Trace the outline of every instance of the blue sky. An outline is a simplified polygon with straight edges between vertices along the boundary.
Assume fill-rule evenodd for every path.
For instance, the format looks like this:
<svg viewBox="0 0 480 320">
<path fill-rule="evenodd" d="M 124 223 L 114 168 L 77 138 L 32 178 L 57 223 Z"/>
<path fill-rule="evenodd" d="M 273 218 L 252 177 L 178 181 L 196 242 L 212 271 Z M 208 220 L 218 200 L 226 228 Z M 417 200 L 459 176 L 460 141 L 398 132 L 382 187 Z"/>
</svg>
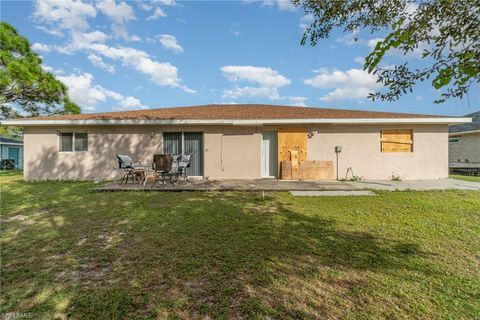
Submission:
<svg viewBox="0 0 480 320">
<path fill-rule="evenodd" d="M 439 105 L 432 103 L 439 94 L 428 82 L 417 85 L 414 92 L 393 103 L 373 102 L 365 98 L 368 93 L 379 89 L 374 77 L 362 71 L 362 59 L 370 52 L 370 47 L 386 33 L 370 34 L 366 29 L 350 35 L 336 30 L 330 38 L 319 42 L 316 47 L 299 45 L 304 26 L 309 20 L 300 8 L 294 8 L 286 1 L 225 1 L 221 2 L 157 0 L 152 2 L 103 0 L 99 1 L 39 0 L 34 2 L 20 1 L 1 1 L 1 19 L 12 24 L 33 44 L 33 49 L 42 56 L 46 69 L 56 74 L 69 88 L 72 99 L 81 106 L 84 112 L 93 112 L 218 103 L 256 103 L 277 104 L 453 115 L 461 115 L 477 111 L 480 105 L 480 86 L 472 87 L 468 99 L 455 99 Z M 383 65 L 392 65 L 407 61 L 420 67 L 423 63 L 414 52 L 406 57 L 391 53 L 386 59 Z"/>
</svg>

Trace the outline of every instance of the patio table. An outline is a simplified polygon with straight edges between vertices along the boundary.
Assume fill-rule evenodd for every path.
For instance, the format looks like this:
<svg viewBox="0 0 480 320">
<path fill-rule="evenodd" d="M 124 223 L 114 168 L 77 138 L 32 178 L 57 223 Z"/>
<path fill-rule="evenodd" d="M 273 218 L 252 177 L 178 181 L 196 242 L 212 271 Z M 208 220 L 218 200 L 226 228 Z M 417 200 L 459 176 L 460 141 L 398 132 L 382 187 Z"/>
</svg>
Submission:
<svg viewBox="0 0 480 320">
<path fill-rule="evenodd" d="M 142 164 L 138 165 L 135 165 L 135 169 L 136 168 L 144 170 L 143 182 L 142 180 L 141 183 L 145 186 L 147 182 L 149 177 L 153 177 L 154 176 L 154 172 L 151 165 L 147 165 Z"/>
</svg>

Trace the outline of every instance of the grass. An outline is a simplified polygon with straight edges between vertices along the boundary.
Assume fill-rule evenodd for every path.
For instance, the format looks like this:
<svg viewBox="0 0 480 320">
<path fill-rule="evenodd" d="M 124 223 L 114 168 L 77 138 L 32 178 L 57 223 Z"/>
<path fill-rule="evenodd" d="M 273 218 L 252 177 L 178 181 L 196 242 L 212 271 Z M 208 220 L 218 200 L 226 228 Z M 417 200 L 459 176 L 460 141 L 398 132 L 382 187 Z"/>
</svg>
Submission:
<svg viewBox="0 0 480 320">
<path fill-rule="evenodd" d="M 131 192 L 106 193 L 94 192 L 92 182 L 22 182 L 19 174 L 1 175 L 1 313 L 26 312 L 34 318 L 83 319 L 224 319 L 228 318 L 259 319 L 480 319 L 480 195 L 476 191 L 400 192 L 380 192 L 377 196 L 340 198 L 334 197 L 293 197 L 286 193 L 269 193 L 264 200 L 260 194 L 244 192 L 179 193 Z"/>
<path fill-rule="evenodd" d="M 480 176 L 473 176 L 455 175 L 450 175 L 449 178 L 461 180 L 473 182 L 480 182 Z"/>
</svg>

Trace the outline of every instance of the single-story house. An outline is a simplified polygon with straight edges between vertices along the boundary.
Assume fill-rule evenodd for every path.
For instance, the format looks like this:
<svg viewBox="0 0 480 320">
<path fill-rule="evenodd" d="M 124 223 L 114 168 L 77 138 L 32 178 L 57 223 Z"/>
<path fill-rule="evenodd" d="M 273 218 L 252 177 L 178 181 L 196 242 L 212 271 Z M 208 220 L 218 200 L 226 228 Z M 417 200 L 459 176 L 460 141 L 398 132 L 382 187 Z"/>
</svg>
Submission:
<svg viewBox="0 0 480 320">
<path fill-rule="evenodd" d="M 472 118 L 472 122 L 470 123 L 461 124 L 450 126 L 449 131 L 449 158 L 450 166 L 452 169 L 457 169 L 461 170 L 471 168 L 475 168 L 480 169 L 480 111 L 478 111 L 467 115 L 464 117 Z"/>
<path fill-rule="evenodd" d="M 343 178 L 348 174 L 369 179 L 390 179 L 394 176 L 404 179 L 435 179 L 448 177 L 448 125 L 469 122 L 469 118 L 399 113 L 266 105 L 206 105 L 198 106 L 70 115 L 62 115 L 6 120 L 3 125 L 24 126 L 24 175 L 26 180 L 53 179 L 114 179 L 120 176 L 115 154 L 128 154 L 144 164 L 152 163 L 153 153 L 183 153 L 194 154 L 189 175 L 212 179 L 251 179 L 281 177 L 281 167 L 290 165 L 306 172 L 320 172 L 319 177 L 332 179 Z"/>
<path fill-rule="evenodd" d="M 5 160 L 14 160 L 14 165 L 16 169 L 21 169 L 23 166 L 23 141 L 6 137 L 0 136 L 0 161 Z"/>
</svg>

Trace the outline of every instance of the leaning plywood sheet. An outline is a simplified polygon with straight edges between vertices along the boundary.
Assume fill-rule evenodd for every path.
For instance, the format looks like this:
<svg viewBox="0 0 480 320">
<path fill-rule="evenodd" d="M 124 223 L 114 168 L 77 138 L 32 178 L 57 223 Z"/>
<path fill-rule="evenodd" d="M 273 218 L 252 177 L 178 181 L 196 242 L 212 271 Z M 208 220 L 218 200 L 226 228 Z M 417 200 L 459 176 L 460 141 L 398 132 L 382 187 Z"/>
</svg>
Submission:
<svg viewBox="0 0 480 320">
<path fill-rule="evenodd" d="M 334 179 L 333 165 L 333 161 L 302 161 L 299 166 L 299 180 L 315 180 L 330 179 Z"/>
<path fill-rule="evenodd" d="M 290 151 L 291 155 L 291 175 L 293 180 L 298 180 L 299 178 L 299 166 L 298 151 L 294 150 L 292 150 Z"/>
<path fill-rule="evenodd" d="M 303 161 L 307 159 L 307 128 L 282 128 L 278 129 L 278 158 L 279 168 L 281 168 L 281 161 L 291 161 L 291 151 L 298 151 L 298 161 Z M 281 177 L 281 171 L 279 175 Z"/>
<path fill-rule="evenodd" d="M 281 174 L 280 178 L 283 180 L 291 180 L 292 178 L 292 165 L 291 161 L 282 161 L 281 164 Z"/>
</svg>

